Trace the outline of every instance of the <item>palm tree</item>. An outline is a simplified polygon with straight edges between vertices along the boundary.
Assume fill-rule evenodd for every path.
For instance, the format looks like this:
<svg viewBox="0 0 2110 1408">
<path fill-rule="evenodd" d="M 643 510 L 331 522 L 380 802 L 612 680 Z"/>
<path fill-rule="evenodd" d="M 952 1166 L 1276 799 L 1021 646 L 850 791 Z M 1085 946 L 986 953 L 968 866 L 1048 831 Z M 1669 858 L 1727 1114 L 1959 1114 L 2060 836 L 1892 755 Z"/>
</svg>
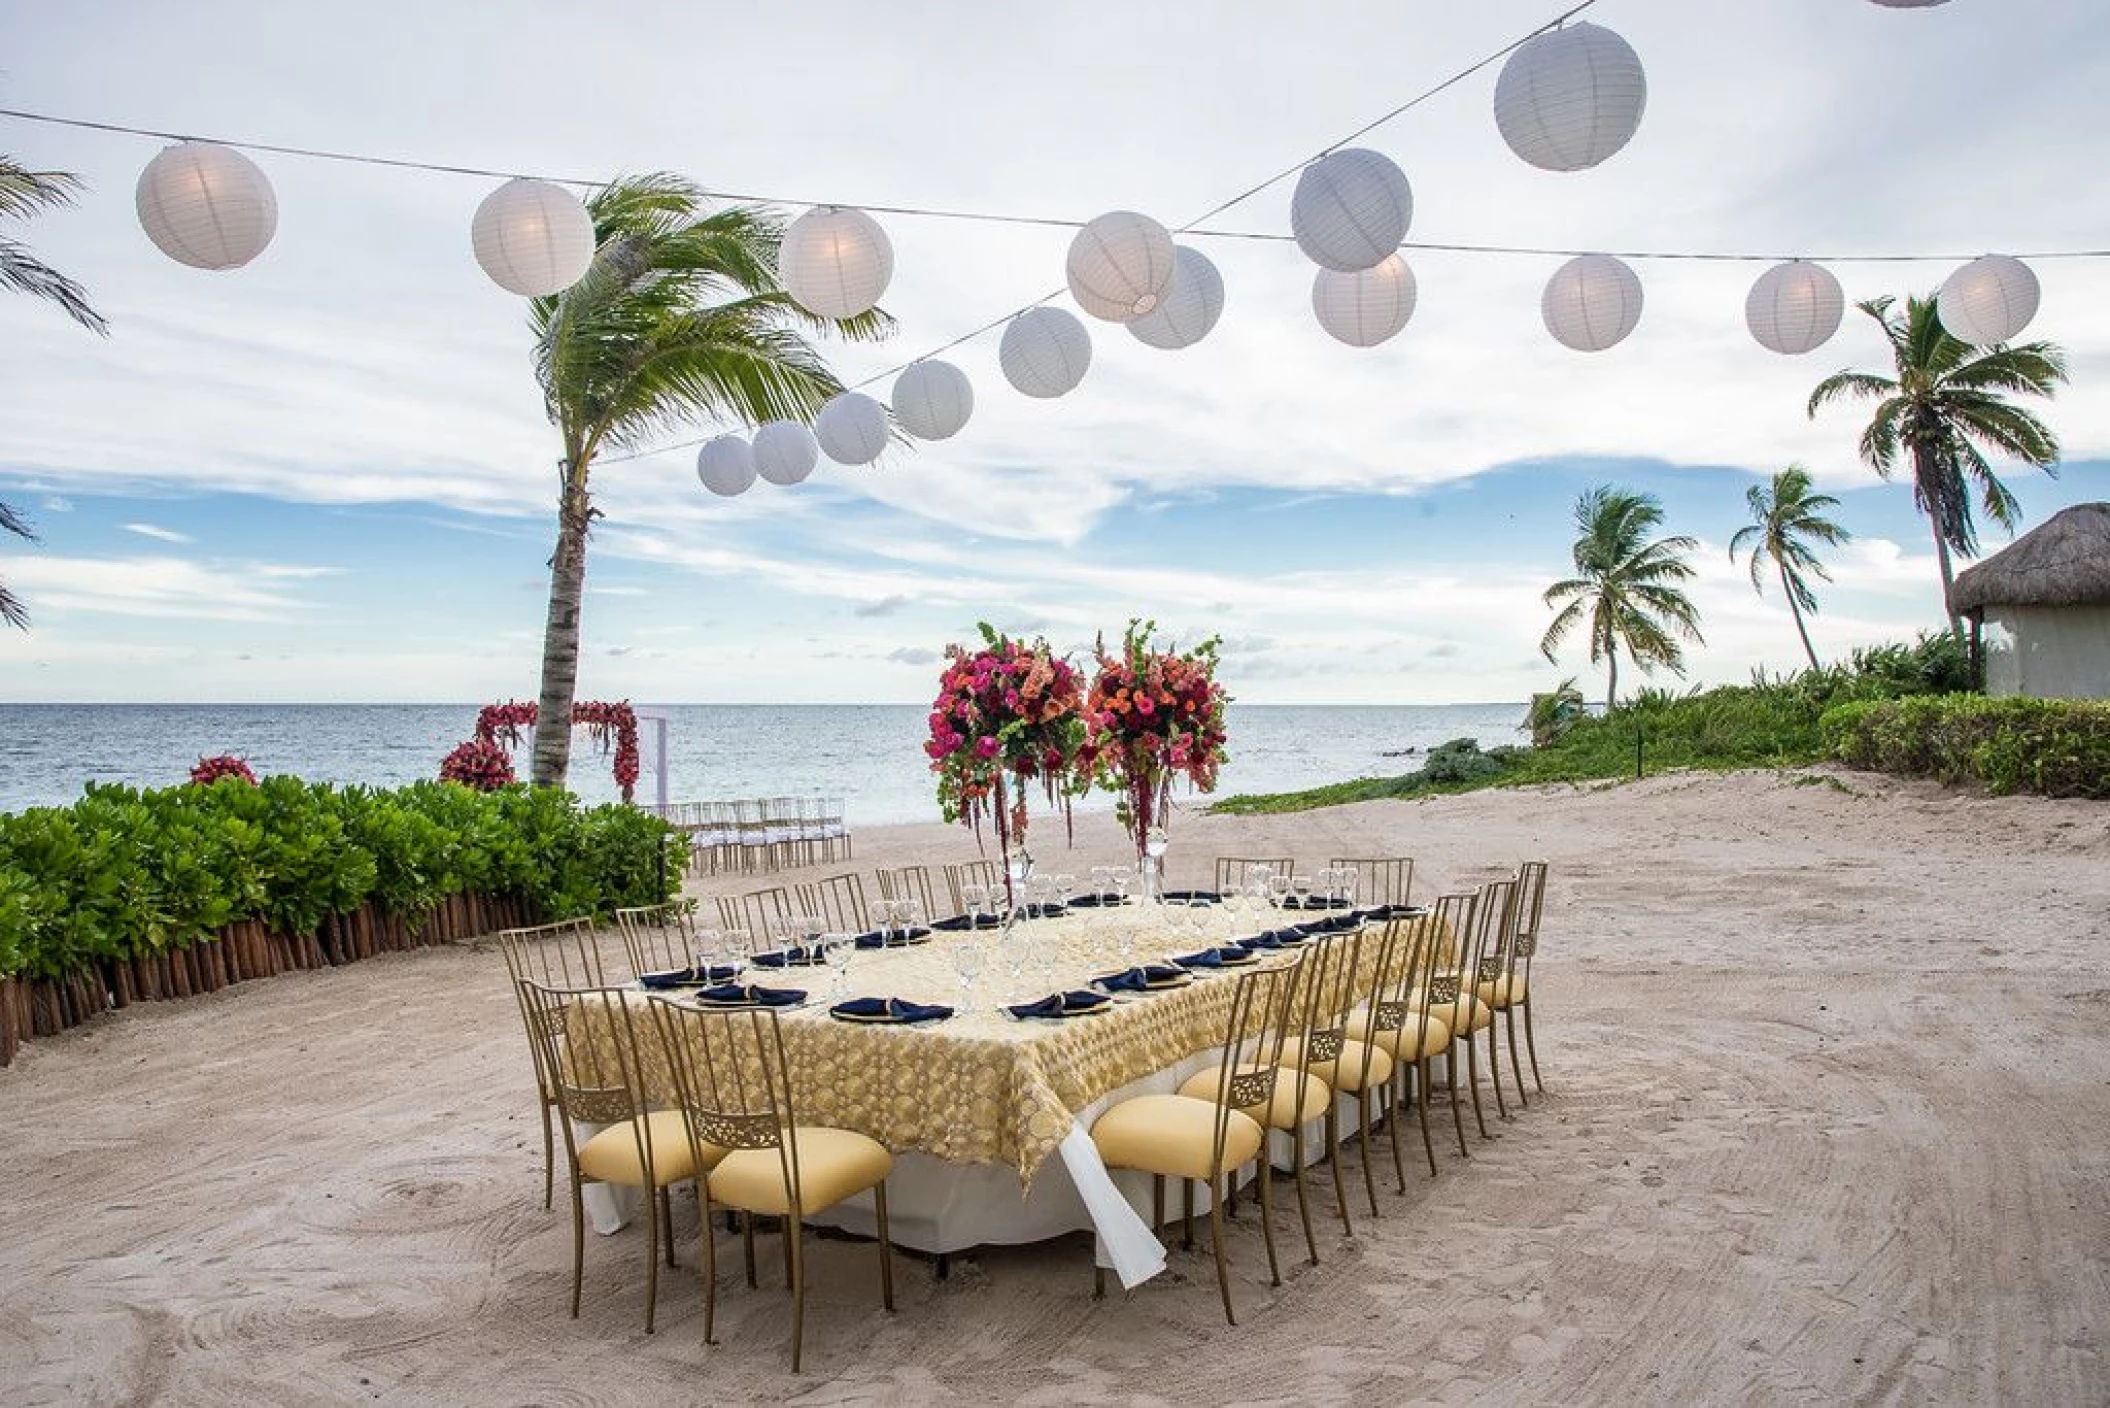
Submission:
<svg viewBox="0 0 2110 1408">
<path fill-rule="evenodd" d="M 1692 603 L 1675 584 L 1694 575 L 1682 556 L 1698 546 L 1686 535 L 1648 540 L 1649 533 L 1661 526 L 1664 514 L 1656 497 L 1599 487 L 1585 492 L 1577 501 L 1574 518 L 1581 534 L 1573 546 L 1574 577 L 1557 582 L 1542 595 L 1547 606 L 1566 601 L 1543 636 L 1540 649 L 1550 662 L 1561 640 L 1587 616 L 1591 662 L 1608 661 L 1607 712 L 1615 705 L 1620 646 L 1646 675 L 1660 664 L 1683 676 L 1683 655 L 1674 635 L 1704 644 Z"/>
<path fill-rule="evenodd" d="M 2060 450 L 2055 435 L 2031 413 L 2004 399 L 2004 394 L 2051 397 L 2066 378 L 2064 351 L 2047 342 L 1974 348 L 1948 333 L 1939 322 L 1934 295 L 1924 299 L 1908 297 L 1902 318 L 1893 316 L 1888 295 L 1856 305 L 1881 325 L 1894 355 L 1894 377 L 1846 370 L 1825 379 L 1811 393 L 1807 413 L 1813 418 L 1824 404 L 1844 398 L 1876 401 L 1875 413 L 1860 437 L 1860 456 L 1887 480 L 1904 454 L 1911 456 L 1915 504 L 1930 519 L 1948 620 L 1959 643 L 1964 632 L 1953 603 L 1952 551 L 1975 557 L 1978 545 L 1970 493 L 1975 486 L 1988 518 L 2012 533 L 2020 505 L 1988 465 L 1987 449 L 2055 473 Z"/>
<path fill-rule="evenodd" d="M 842 386 L 803 335 L 828 329 L 856 339 L 877 339 L 891 331 L 892 319 L 876 309 L 848 320 L 819 319 L 799 308 L 782 289 L 775 266 L 783 224 L 763 208 L 737 206 L 706 213 L 703 192 L 676 176 L 659 174 L 619 179 L 588 200 L 599 248 L 587 273 L 569 289 L 531 304 L 535 367 L 550 417 L 562 439 L 557 545 L 553 555 L 532 776 L 535 785 L 562 785 L 568 769 L 588 531 L 595 516 L 588 479 L 596 456 L 702 421 L 755 423 L 774 418 L 808 419 Z"/>
<path fill-rule="evenodd" d="M 1813 540 L 1835 546 L 1850 539 L 1849 531 L 1823 516 L 1823 510 L 1839 506 L 1835 497 L 1813 493 L 1809 471 L 1796 463 L 1775 474 L 1770 485 L 1751 485 L 1746 494 L 1753 521 L 1734 534 L 1728 547 L 1732 561 L 1748 547 L 1750 573 L 1754 590 L 1763 597 L 1762 564 L 1769 557 L 1775 566 L 1812 669 L 1820 668 L 1803 619 L 1804 610 L 1815 615 L 1819 605 L 1805 578 L 1806 572 L 1829 582 L 1829 575 L 1808 545 Z"/>
<path fill-rule="evenodd" d="M 108 335 L 107 322 L 90 306 L 86 292 L 78 283 L 33 257 L 25 244 L 0 236 L 0 286 L 55 302 L 74 320 L 97 334 Z M 26 219 L 46 209 L 71 205 L 82 184 L 76 176 L 63 172 L 30 172 L 11 158 L 0 155 L 0 218 Z"/>
<path fill-rule="evenodd" d="M 28 625 L 28 615 L 22 603 L 0 581 L 0 621 L 17 628 L 26 629 Z M 20 512 L 4 501 L 0 501 L 0 529 L 17 535 L 29 541 L 35 541 L 35 535 Z"/>
</svg>

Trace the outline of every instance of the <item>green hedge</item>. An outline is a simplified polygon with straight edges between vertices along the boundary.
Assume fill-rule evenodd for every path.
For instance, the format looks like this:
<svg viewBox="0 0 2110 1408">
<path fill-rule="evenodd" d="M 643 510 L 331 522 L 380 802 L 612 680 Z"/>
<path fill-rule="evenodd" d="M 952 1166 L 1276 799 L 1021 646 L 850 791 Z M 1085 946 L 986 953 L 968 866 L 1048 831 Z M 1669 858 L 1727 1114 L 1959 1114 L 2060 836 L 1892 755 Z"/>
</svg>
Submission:
<svg viewBox="0 0 2110 1408">
<path fill-rule="evenodd" d="M 620 906 L 661 902 L 679 889 L 685 858 L 680 834 L 650 814 L 625 806 L 580 807 L 567 793 L 514 786 L 483 794 L 452 783 L 420 783 L 395 791 L 334 787 L 276 775 L 255 786 L 236 779 L 150 791 L 91 784 L 78 804 L 0 816 L 0 977 L 62 978 L 101 960 L 125 960 L 200 944 L 231 924 L 255 918 L 276 934 L 311 937 L 330 914 L 347 914 L 370 902 L 389 914 L 417 922 L 450 894 L 521 895 L 546 920 L 607 913 Z"/>
<path fill-rule="evenodd" d="M 2110 798 L 2110 702 L 1940 695 L 1840 705 L 1825 712 L 1820 723 L 1828 753 L 1852 766 L 1910 776 L 1932 777 L 1947 783 L 1976 782 L 1997 794 L 2027 791 L 2058 797 Z"/>
</svg>

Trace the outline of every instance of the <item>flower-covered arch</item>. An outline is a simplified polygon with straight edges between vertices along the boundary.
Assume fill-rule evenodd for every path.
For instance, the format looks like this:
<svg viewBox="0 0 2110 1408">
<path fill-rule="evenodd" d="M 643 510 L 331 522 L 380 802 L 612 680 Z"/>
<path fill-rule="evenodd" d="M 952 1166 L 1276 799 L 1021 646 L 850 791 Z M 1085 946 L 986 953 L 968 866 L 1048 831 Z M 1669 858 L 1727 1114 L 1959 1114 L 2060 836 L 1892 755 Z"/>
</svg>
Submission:
<svg viewBox="0 0 2110 1408">
<path fill-rule="evenodd" d="M 613 702 L 580 701 L 572 705 L 572 725 L 588 727 L 592 740 L 606 753 L 613 746 L 612 772 L 624 803 L 630 803 L 640 771 L 637 716 L 628 701 Z M 536 726 L 539 712 L 536 702 L 510 701 L 485 705 L 478 714 L 474 741 L 509 748 L 516 748 L 521 741 L 520 730 Z"/>
</svg>

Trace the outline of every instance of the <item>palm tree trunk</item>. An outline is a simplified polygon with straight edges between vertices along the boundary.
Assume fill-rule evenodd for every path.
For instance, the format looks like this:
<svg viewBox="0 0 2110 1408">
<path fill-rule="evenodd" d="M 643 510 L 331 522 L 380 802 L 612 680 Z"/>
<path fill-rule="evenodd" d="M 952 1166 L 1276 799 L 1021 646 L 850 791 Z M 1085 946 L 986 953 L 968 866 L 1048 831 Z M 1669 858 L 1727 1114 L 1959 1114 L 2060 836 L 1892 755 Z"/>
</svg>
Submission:
<svg viewBox="0 0 2110 1408">
<path fill-rule="evenodd" d="M 566 780 L 572 739 L 571 720 L 578 672 L 583 592 L 590 507 L 583 467 L 567 469 L 559 517 L 559 536 L 551 564 L 551 584 L 546 621 L 538 711 L 531 775 L 534 786 L 563 786 Z"/>
<path fill-rule="evenodd" d="M 1954 573 L 1949 545 L 1940 530 L 1939 523 L 1935 522 L 1932 526 L 1942 591 L 1944 609 L 1953 635 L 1959 647 L 1965 647 L 1965 638 L 1961 617 L 1953 607 Z"/>
<path fill-rule="evenodd" d="M 1791 587 L 1784 562 L 1776 558 L 1783 591 L 1790 605 L 1792 614 L 1797 630 L 1813 671 L 1821 668 L 1811 643 L 1799 606 L 1796 593 Z"/>
<path fill-rule="evenodd" d="M 1617 664 L 1616 643 L 1608 640 L 1606 647 L 1608 663 L 1608 685 L 1606 703 L 1606 711 L 1609 716 L 1616 704 Z"/>
</svg>

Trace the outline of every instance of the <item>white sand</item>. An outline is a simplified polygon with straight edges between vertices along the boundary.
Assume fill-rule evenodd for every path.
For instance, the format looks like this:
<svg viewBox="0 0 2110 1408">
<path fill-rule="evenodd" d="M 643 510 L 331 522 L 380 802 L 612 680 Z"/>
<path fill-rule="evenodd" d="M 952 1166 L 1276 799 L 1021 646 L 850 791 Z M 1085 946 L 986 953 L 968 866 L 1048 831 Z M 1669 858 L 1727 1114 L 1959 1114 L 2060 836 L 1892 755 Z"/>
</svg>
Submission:
<svg viewBox="0 0 2110 1408">
<path fill-rule="evenodd" d="M 1251 1213 L 1232 1238 L 1240 1327 L 1224 1327 L 1206 1249 L 1174 1253 L 1171 1271 L 1128 1297 L 1093 1303 L 1088 1251 L 1079 1240 L 959 1257 L 949 1282 L 902 1256 L 897 1315 L 878 1313 L 866 1245 L 815 1242 L 805 1375 L 787 1376 L 783 1295 L 726 1283 L 717 1348 L 702 1345 L 694 1204 L 678 1208 L 682 1266 L 663 1286 L 658 1334 L 642 1335 L 638 1230 L 588 1242 L 585 1317 L 568 1319 L 569 1217 L 544 1211 L 526 1055 L 496 953 L 451 948 L 250 984 L 187 1003 L 139 1006 L 64 1037 L 33 1042 L 0 1078 L 0 1403 L 858 1401 L 2101 1402 L 2110 1397 L 2110 973 L 2110 806 L 1976 797 L 1849 773 L 1663 778 L 1610 789 L 1495 793 L 1250 820 L 1178 817 L 1174 878 L 1193 878 L 1213 853 L 1410 853 L 1420 858 L 1419 897 L 1541 855 L 1554 863 L 1535 995 L 1548 1091 L 1461 1164 L 1453 1147 L 1346 1242 L 1322 1217 L 1323 1260 L 1271 1290 Z M 924 826 L 860 835 L 858 862 L 972 855 L 964 832 Z M 1111 822 L 1095 818 L 1071 856 L 1044 822 L 1035 848 L 1050 869 L 1118 858 Z"/>
</svg>

